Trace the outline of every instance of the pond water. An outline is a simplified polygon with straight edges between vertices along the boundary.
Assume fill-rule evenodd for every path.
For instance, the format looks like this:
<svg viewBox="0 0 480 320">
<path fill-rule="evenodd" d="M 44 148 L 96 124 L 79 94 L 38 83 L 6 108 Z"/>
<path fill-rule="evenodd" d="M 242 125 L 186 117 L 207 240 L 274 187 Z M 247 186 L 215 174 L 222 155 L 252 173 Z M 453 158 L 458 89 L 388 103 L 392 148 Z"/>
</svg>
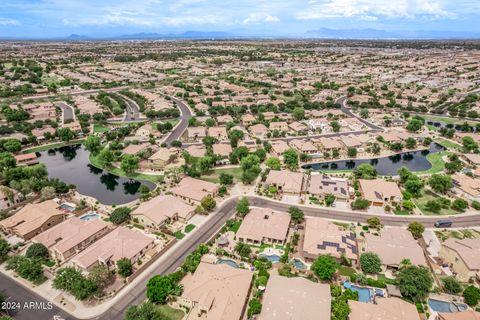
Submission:
<svg viewBox="0 0 480 320">
<path fill-rule="evenodd" d="M 397 175 L 398 169 L 404 166 L 405 167 L 412 171 L 420 171 L 429 170 L 432 166 L 426 157 L 428 154 L 442 151 L 446 149 L 438 144 L 432 143 L 427 150 L 409 152 L 405 152 L 390 156 L 372 159 L 352 160 L 343 160 L 317 163 L 304 165 L 303 169 L 322 170 L 353 170 L 359 165 L 365 163 L 372 165 L 376 169 L 378 174 L 386 176 Z"/>
<path fill-rule="evenodd" d="M 154 184 L 148 181 L 141 181 L 117 176 L 95 167 L 89 163 L 89 153 L 81 144 L 51 149 L 37 153 L 40 162 L 46 165 L 50 177 L 58 178 L 66 183 L 75 185 L 77 190 L 80 194 L 92 197 L 98 200 L 100 203 L 108 205 L 117 204 L 124 204 L 137 199 L 140 195 L 138 191 L 139 187 L 143 184 L 151 190 L 155 188 Z"/>
</svg>

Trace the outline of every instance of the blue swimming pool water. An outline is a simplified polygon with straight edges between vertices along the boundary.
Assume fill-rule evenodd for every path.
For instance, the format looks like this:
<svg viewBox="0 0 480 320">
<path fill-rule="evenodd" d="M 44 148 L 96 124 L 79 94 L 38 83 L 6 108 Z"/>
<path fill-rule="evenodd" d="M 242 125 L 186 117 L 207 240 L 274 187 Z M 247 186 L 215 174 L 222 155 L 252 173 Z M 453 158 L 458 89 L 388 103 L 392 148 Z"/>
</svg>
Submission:
<svg viewBox="0 0 480 320">
<path fill-rule="evenodd" d="M 306 269 L 306 265 L 300 260 L 295 258 L 296 259 L 292 259 L 292 261 L 291 261 L 295 268 L 300 269 Z"/>
<path fill-rule="evenodd" d="M 84 221 L 88 221 L 100 218 L 100 217 L 97 213 L 93 212 L 89 212 L 91 213 L 88 213 L 80 217 L 80 219 Z"/>
<path fill-rule="evenodd" d="M 468 306 L 464 304 L 455 304 L 451 302 L 447 301 L 440 300 L 434 299 L 429 299 L 428 302 L 429 307 L 434 311 L 439 312 L 446 312 L 451 313 L 455 312 L 464 311 L 468 309 Z"/>
<path fill-rule="evenodd" d="M 344 287 L 344 288 L 353 290 L 354 291 L 358 292 L 359 300 L 361 302 L 365 302 L 369 303 L 371 302 L 371 298 L 372 292 L 371 294 L 371 289 L 363 287 L 359 287 L 350 283 L 350 282 L 347 281 L 343 283 Z"/>
<path fill-rule="evenodd" d="M 70 205 L 66 203 L 64 203 L 60 205 L 60 208 L 68 211 L 72 211 L 75 210 L 75 207 L 73 207 Z"/>
<path fill-rule="evenodd" d="M 225 264 L 231 267 L 235 268 L 239 268 L 239 266 L 235 261 L 227 259 L 220 259 L 215 263 L 220 264 Z"/>
<path fill-rule="evenodd" d="M 260 254 L 259 256 L 265 257 L 268 260 L 273 263 L 278 263 L 280 260 L 280 256 L 274 254 L 272 255 Z"/>
</svg>

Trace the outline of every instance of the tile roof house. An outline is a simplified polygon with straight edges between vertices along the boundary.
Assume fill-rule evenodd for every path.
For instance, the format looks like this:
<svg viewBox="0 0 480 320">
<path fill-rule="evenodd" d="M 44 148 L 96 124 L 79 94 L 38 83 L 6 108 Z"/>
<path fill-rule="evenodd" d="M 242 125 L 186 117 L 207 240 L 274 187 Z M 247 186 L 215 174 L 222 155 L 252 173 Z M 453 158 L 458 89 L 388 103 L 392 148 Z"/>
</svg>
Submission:
<svg viewBox="0 0 480 320">
<path fill-rule="evenodd" d="M 120 226 L 89 246 L 88 248 L 81 252 L 71 260 L 75 265 L 84 270 L 89 271 L 95 266 L 101 264 L 105 265 L 109 267 L 115 268 L 117 261 L 123 258 L 128 258 L 133 264 L 144 255 L 146 251 L 154 245 L 154 239 L 146 235 L 139 231 Z"/>
<path fill-rule="evenodd" d="M 310 154 L 317 153 L 318 151 L 317 147 L 309 140 L 301 139 L 294 139 L 289 142 L 292 147 L 293 147 L 300 152 Z"/>
<path fill-rule="evenodd" d="M 229 139 L 228 138 L 228 136 L 227 132 L 226 127 L 212 127 L 208 128 L 208 136 L 210 136 L 215 138 L 219 140 L 220 141 Z"/>
<path fill-rule="evenodd" d="M 359 179 L 359 189 L 364 199 L 371 201 L 373 206 L 381 206 L 384 204 L 392 201 L 399 202 L 402 200 L 403 196 L 396 182 L 383 180 L 384 179 L 373 179 L 369 180 L 365 179 Z"/>
<path fill-rule="evenodd" d="M 281 320 L 285 319 L 292 320 L 321 319 L 330 319 L 331 315 L 331 302 L 330 287 L 328 284 L 316 283 L 301 277 L 296 277 L 290 278 L 272 274 L 267 284 L 262 303 L 262 310 L 258 320 Z"/>
<path fill-rule="evenodd" d="M 348 305 L 350 309 L 349 320 L 419 320 L 421 319 L 417 311 L 416 306 L 405 301 L 399 298 L 383 298 L 377 299 L 377 304 L 349 300 Z"/>
<path fill-rule="evenodd" d="M 109 224 L 100 219 L 96 219 L 85 221 L 77 217 L 72 217 L 36 236 L 32 238 L 32 242 L 42 244 L 49 249 L 50 254 L 52 258 L 62 261 L 64 261 L 87 247 L 110 231 Z"/>
<path fill-rule="evenodd" d="M 291 218 L 289 213 L 276 211 L 266 208 L 256 208 L 251 208 L 250 212 L 245 216 L 239 229 L 236 234 L 236 237 L 242 242 L 257 244 L 267 243 L 270 244 L 285 244 L 288 233 Z"/>
<path fill-rule="evenodd" d="M 397 227 L 390 227 L 382 230 L 379 236 L 369 233 L 365 234 L 364 251 L 376 253 L 380 258 L 384 266 L 398 268 L 404 258 L 408 258 L 413 264 L 418 265 L 428 266 L 422 247 L 417 242 L 409 231 L 403 228 Z"/>
<path fill-rule="evenodd" d="M 270 142 L 272 148 L 271 150 L 273 154 L 277 156 L 281 156 L 286 150 L 290 149 L 289 145 L 284 141 L 282 140 L 274 140 Z"/>
<path fill-rule="evenodd" d="M 455 173 L 457 174 L 452 175 L 452 178 L 454 185 L 464 193 L 469 196 L 473 198 L 479 198 L 480 196 L 480 183 L 479 179 L 475 179 L 463 174 Z"/>
<path fill-rule="evenodd" d="M 304 124 L 300 122 L 296 121 L 289 124 L 289 128 L 293 131 L 297 133 L 302 132 L 307 130 L 309 128 Z"/>
<path fill-rule="evenodd" d="M 186 306 L 191 310 L 190 315 L 186 320 L 203 318 L 210 320 L 239 320 L 243 319 L 252 282 L 253 274 L 251 271 L 238 268 L 233 268 L 224 264 L 212 264 L 201 262 L 197 268 L 194 274 L 188 273 L 182 280 L 183 292 L 179 300 L 180 305 Z"/>
<path fill-rule="evenodd" d="M 311 175 L 309 181 L 307 190 L 309 194 L 316 196 L 324 196 L 328 194 L 333 194 L 336 198 L 347 199 L 350 197 L 349 192 L 348 179 L 337 178 L 333 178 L 327 175 L 319 174 Z"/>
<path fill-rule="evenodd" d="M 184 222 L 188 220 L 195 213 L 195 206 L 190 205 L 183 202 L 177 198 L 171 195 L 159 195 L 145 202 L 141 203 L 139 207 L 134 210 L 131 214 L 132 217 L 136 218 L 144 225 L 151 228 L 157 228 L 166 223 L 178 220 Z"/>
<path fill-rule="evenodd" d="M 206 155 L 207 151 L 206 147 L 202 144 L 203 145 L 190 145 L 185 148 L 184 151 L 191 155 L 193 157 L 202 157 Z"/>
<path fill-rule="evenodd" d="M 480 320 L 480 312 L 479 312 L 472 310 L 466 310 L 468 311 L 454 312 L 447 312 L 443 313 L 443 312 L 438 313 L 438 320 Z"/>
<path fill-rule="evenodd" d="M 161 169 L 165 168 L 165 166 L 171 163 L 178 157 L 179 151 L 178 149 L 172 148 L 167 149 L 165 148 L 160 148 L 158 151 L 151 155 L 148 159 L 148 163 L 150 167 L 150 169 Z"/>
<path fill-rule="evenodd" d="M 283 122 L 272 122 L 269 124 L 269 128 L 272 132 L 273 130 L 284 131 L 284 132 L 288 131 L 288 126 L 287 122 L 281 121 Z"/>
<path fill-rule="evenodd" d="M 189 177 L 184 177 L 177 186 L 171 189 L 172 194 L 186 200 L 190 201 L 199 202 L 205 197 L 209 195 L 214 197 L 218 192 L 220 186 L 217 184 Z"/>
<path fill-rule="evenodd" d="M 249 125 L 254 122 L 256 121 L 256 117 L 251 114 L 243 114 L 241 118 L 241 123 L 244 125 Z"/>
<path fill-rule="evenodd" d="M 21 202 L 24 198 L 19 192 L 13 189 L 3 186 L 4 187 L 0 187 L 0 210 L 4 210 L 10 208 L 15 205 Z"/>
<path fill-rule="evenodd" d="M 213 153 L 219 155 L 223 157 L 228 157 L 232 151 L 232 147 L 231 147 L 230 143 L 226 142 L 228 143 L 217 143 L 212 145 Z"/>
<path fill-rule="evenodd" d="M 320 255 L 329 254 L 338 259 L 343 255 L 349 259 L 355 264 L 358 260 L 358 248 L 355 233 L 344 229 L 324 219 L 313 217 L 306 218 L 304 242 L 303 243 L 303 256 L 308 260 L 312 261 Z"/>
<path fill-rule="evenodd" d="M 479 276 L 480 266 L 480 239 L 476 238 L 472 239 L 455 239 L 451 238 L 443 242 L 439 255 L 443 260 L 445 262 L 451 264 L 453 271 L 457 272 L 457 277 L 462 280 L 467 281 L 473 277 Z"/>
<path fill-rule="evenodd" d="M 186 140 L 191 142 L 198 141 L 202 140 L 202 138 L 206 137 L 206 128 L 204 127 L 188 127 L 186 131 Z"/>
<path fill-rule="evenodd" d="M 3 220 L 0 220 L 0 227 L 5 233 L 14 234 L 26 240 L 28 240 L 46 230 L 56 225 L 65 220 L 67 213 L 61 210 L 56 202 L 52 200 L 48 200 L 40 203 L 29 203 L 27 204 L 15 214 Z"/>
<path fill-rule="evenodd" d="M 262 138 L 267 134 L 268 130 L 268 129 L 265 125 L 261 124 L 257 124 L 249 127 L 249 129 L 251 133 L 254 137 Z"/>
<path fill-rule="evenodd" d="M 131 143 L 133 144 L 130 144 L 122 150 L 122 153 L 125 154 L 131 155 L 135 155 L 144 150 L 148 148 L 150 145 L 149 143 L 145 143 L 135 144 Z"/>
<path fill-rule="evenodd" d="M 338 140 L 331 138 L 326 138 L 322 137 L 315 140 L 315 144 L 316 142 L 320 147 L 323 150 L 330 151 L 334 149 L 342 149 L 342 145 Z"/>
<path fill-rule="evenodd" d="M 18 166 L 25 166 L 37 164 L 39 163 L 37 156 L 35 152 L 31 152 L 33 153 L 29 153 L 16 155 L 14 157 Z"/>
<path fill-rule="evenodd" d="M 303 190 L 304 177 L 303 173 L 298 172 L 294 172 L 287 170 L 271 170 L 268 175 L 265 182 L 266 185 L 272 185 L 278 188 L 279 192 L 286 194 L 300 195 Z"/>
</svg>

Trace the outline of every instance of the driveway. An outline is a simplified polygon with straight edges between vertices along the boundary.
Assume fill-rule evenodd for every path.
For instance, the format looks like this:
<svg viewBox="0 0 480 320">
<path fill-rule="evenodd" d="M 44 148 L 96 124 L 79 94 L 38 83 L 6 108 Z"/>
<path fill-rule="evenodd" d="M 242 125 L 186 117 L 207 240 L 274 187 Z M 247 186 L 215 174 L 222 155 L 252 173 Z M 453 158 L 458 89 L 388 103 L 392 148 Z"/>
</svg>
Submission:
<svg viewBox="0 0 480 320">
<path fill-rule="evenodd" d="M 437 237 L 433 229 L 426 229 L 423 234 L 423 237 L 427 246 L 427 250 L 430 255 L 434 257 L 438 257 L 440 249 L 441 249 L 441 243 Z"/>
<path fill-rule="evenodd" d="M 58 102 L 57 105 L 62 111 L 62 123 L 64 123 L 68 120 L 75 120 L 75 115 L 73 107 L 64 102 Z"/>
</svg>

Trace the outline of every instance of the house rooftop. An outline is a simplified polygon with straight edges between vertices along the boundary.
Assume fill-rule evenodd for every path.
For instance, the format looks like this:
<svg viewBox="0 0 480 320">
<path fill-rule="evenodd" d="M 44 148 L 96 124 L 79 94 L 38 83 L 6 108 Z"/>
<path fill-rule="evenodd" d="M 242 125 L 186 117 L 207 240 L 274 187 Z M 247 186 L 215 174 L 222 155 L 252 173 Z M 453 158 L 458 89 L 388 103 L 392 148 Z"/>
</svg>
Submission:
<svg viewBox="0 0 480 320">
<path fill-rule="evenodd" d="M 383 298 L 377 299 L 377 304 L 349 300 L 348 303 L 350 310 L 349 320 L 421 320 L 415 305 L 409 303 L 399 298 L 394 297 L 392 298 Z"/>
<path fill-rule="evenodd" d="M 163 224 L 166 220 L 171 219 L 177 216 L 185 219 L 189 214 L 195 210 L 194 206 L 187 204 L 178 199 L 178 198 L 171 195 L 160 195 L 153 198 L 148 201 L 141 203 L 140 206 L 131 213 L 132 216 L 138 215 L 142 215 L 146 217 L 156 224 Z"/>
<path fill-rule="evenodd" d="M 250 209 L 250 212 L 245 216 L 239 229 L 236 234 L 236 238 L 240 238 L 256 240 L 260 242 L 265 238 L 274 239 L 284 241 L 287 237 L 290 221 L 290 214 L 284 212 L 276 211 L 266 208 L 261 208 L 255 207 Z"/>
</svg>

